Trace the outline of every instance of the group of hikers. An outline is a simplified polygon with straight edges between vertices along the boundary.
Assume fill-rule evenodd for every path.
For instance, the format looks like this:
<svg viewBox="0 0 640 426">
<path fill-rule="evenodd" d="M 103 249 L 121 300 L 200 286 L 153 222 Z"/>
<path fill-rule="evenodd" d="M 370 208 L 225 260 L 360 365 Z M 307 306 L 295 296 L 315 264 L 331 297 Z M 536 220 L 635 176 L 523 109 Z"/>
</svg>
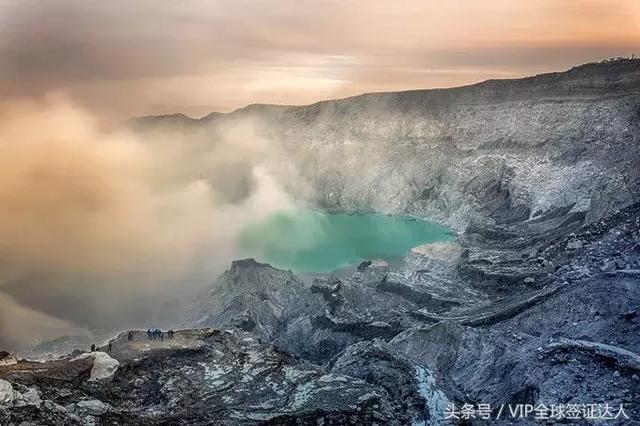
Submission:
<svg viewBox="0 0 640 426">
<path fill-rule="evenodd" d="M 166 332 L 159 329 L 147 329 L 148 340 L 158 340 L 164 341 L 165 337 L 169 339 L 173 339 L 175 332 L 171 329 Z M 134 340 L 134 331 L 129 331 L 127 337 L 128 342 Z M 113 341 L 109 341 L 106 349 L 107 353 L 111 351 L 113 345 Z M 92 353 L 100 349 L 94 344 L 92 344 L 90 350 Z"/>
<path fill-rule="evenodd" d="M 149 329 L 148 328 L 147 333 L 149 340 L 154 340 L 159 339 L 162 341 L 164 341 L 165 336 L 165 332 L 161 331 L 162 330 L 158 329 L 153 330 Z M 168 339 L 172 339 L 174 336 L 174 331 L 169 329 L 166 333 L 166 335 Z"/>
</svg>

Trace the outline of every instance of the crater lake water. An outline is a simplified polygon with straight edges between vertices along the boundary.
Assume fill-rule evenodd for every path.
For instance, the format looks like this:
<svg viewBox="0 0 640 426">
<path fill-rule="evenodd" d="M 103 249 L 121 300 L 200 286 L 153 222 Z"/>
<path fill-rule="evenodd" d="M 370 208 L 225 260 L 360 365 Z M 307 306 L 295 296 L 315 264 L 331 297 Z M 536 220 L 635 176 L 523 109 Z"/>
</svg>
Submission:
<svg viewBox="0 0 640 426">
<path fill-rule="evenodd" d="M 389 260 L 401 257 L 412 247 L 431 242 L 452 240 L 456 237 L 446 227 L 430 222 L 404 216 L 390 216 L 378 214 L 330 214 L 305 208 L 275 213 L 263 222 L 250 225 L 240 234 L 239 245 L 242 255 L 252 257 L 277 267 L 304 273 L 328 272 L 366 260 L 381 259 Z"/>
</svg>

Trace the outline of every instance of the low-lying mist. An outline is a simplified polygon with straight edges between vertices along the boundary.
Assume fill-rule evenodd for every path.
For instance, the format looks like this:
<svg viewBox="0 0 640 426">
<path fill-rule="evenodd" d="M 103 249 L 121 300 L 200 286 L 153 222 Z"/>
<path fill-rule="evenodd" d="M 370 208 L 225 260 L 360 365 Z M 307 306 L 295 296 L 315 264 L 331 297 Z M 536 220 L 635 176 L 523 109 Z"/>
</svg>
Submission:
<svg viewBox="0 0 640 426">
<path fill-rule="evenodd" d="M 86 332 L 93 329 L 110 330 L 127 326 L 152 327 L 156 321 L 174 319 L 195 291 L 213 280 L 236 254 L 236 238 L 243 227 L 291 205 L 290 199 L 277 183 L 274 173 L 294 179 L 295 169 L 283 167 L 274 143 L 256 135 L 250 120 L 237 121 L 213 136 L 207 133 L 179 136 L 174 133 L 150 132 L 141 137 L 123 128 L 105 128 L 90 113 L 79 108 L 64 98 L 53 96 L 38 102 L 17 101 L 6 103 L 0 109 L 0 295 L 0 349 L 18 349 L 65 334 Z"/>
</svg>

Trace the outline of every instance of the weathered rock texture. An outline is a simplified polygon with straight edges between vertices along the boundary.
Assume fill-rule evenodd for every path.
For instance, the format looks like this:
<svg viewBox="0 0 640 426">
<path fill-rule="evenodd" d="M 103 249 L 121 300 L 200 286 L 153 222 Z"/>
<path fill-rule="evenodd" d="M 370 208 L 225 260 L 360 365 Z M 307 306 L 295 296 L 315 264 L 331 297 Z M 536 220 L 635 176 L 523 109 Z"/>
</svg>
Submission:
<svg viewBox="0 0 640 426">
<path fill-rule="evenodd" d="M 20 424 L 24 421 L 51 424 L 217 425 L 260 424 L 278 425 L 327 423 L 348 424 L 401 424 L 412 415 L 399 406 L 384 387 L 312 364 L 279 350 L 270 344 L 260 343 L 255 336 L 246 332 L 202 329 L 176 332 L 174 339 L 149 340 L 145 332 L 135 332 L 133 341 L 129 341 L 125 332 L 113 341 L 111 355 L 122 365 L 112 376 L 93 381 L 92 362 L 86 358 L 64 359 L 42 363 L 23 361 L 15 365 L 0 368 L 0 419 L 3 424 Z M 34 394 L 32 400 L 17 404 L 24 399 L 5 378 L 21 389 L 27 389 Z M 424 418 L 423 412 L 415 412 L 413 416 Z"/>
<path fill-rule="evenodd" d="M 594 221 L 639 200 L 640 179 L 637 169 L 640 159 L 640 60 L 621 60 L 613 62 L 580 66 L 565 72 L 514 80 L 493 80 L 462 88 L 367 94 L 346 99 L 321 102 L 306 106 L 253 105 L 228 114 L 214 114 L 197 120 L 184 117 L 176 127 L 174 117 L 149 117 L 138 121 L 138 127 L 148 129 L 158 127 L 206 133 L 212 140 L 232 123 L 250 122 L 257 134 L 270 140 L 282 153 L 282 162 L 295 164 L 304 184 L 287 176 L 281 182 L 298 198 L 329 210 L 408 213 L 440 220 L 462 231 L 470 221 L 499 224 L 520 221 L 561 208 L 583 213 L 588 221 Z"/>
</svg>

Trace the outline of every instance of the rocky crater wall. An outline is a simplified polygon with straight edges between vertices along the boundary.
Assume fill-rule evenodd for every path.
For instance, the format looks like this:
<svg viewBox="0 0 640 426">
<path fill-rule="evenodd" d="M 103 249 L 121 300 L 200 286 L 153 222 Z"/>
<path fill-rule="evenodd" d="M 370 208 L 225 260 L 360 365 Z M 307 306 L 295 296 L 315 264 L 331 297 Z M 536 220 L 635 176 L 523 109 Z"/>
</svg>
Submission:
<svg viewBox="0 0 640 426">
<path fill-rule="evenodd" d="M 640 60 L 622 60 L 614 62 L 584 65 L 565 72 L 514 80 L 495 80 L 461 88 L 372 94 L 296 107 L 253 105 L 228 114 L 214 114 L 195 121 L 184 117 L 149 117 L 142 120 L 145 126 L 162 124 L 181 129 L 196 128 L 214 134 L 235 121 L 251 120 L 259 134 L 282 145 L 282 162 L 294 164 L 299 174 L 299 180 L 283 179 L 283 183 L 295 197 L 327 210 L 406 213 L 438 220 L 462 231 L 471 222 L 502 224 L 521 221 L 562 207 L 572 212 L 585 212 L 586 221 L 595 221 L 637 201 L 640 193 L 640 74 Z"/>
</svg>

